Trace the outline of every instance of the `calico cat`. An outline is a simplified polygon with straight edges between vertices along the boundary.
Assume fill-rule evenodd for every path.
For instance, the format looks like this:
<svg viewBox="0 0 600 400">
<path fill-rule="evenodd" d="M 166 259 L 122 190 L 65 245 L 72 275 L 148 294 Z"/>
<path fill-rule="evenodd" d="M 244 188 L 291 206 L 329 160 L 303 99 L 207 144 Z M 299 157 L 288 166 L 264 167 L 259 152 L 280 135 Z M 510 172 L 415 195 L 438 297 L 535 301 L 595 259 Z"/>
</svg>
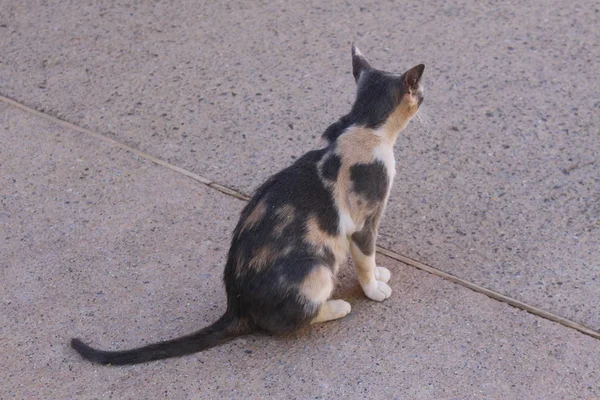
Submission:
<svg viewBox="0 0 600 400">
<path fill-rule="evenodd" d="M 289 167 L 274 175 L 258 188 L 244 209 L 234 231 L 224 274 L 227 297 L 227 310 L 215 323 L 190 335 L 127 351 L 103 351 L 94 349 L 75 338 L 70 343 L 84 358 L 96 363 L 117 365 L 132 364 L 195 353 L 239 336 L 257 331 L 264 331 L 276 334 L 286 333 L 308 325 L 342 318 L 352 311 L 350 304 L 343 300 L 329 300 L 335 285 L 338 270 L 350 251 L 358 273 L 358 279 L 366 297 L 382 302 L 392 294 L 387 283 L 391 276 L 388 269 L 375 266 L 375 244 L 379 222 L 388 198 L 395 171 L 394 144 L 398 136 L 418 110 L 423 100 L 420 80 L 425 66 L 421 64 L 398 76 L 373 68 L 358 49 L 352 45 L 352 68 L 357 87 L 356 99 L 351 111 L 326 129 L 322 137 L 328 142 L 325 148 L 308 152 Z"/>
</svg>

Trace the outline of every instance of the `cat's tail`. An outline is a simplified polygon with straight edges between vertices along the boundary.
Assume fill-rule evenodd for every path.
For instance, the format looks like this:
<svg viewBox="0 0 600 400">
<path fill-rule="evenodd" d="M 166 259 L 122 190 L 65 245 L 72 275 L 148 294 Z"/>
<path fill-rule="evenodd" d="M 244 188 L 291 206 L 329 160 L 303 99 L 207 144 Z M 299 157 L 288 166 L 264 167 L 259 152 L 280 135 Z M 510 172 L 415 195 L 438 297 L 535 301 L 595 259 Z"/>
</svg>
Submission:
<svg viewBox="0 0 600 400">
<path fill-rule="evenodd" d="M 123 365 L 140 363 L 195 353 L 225 342 L 239 336 L 250 333 L 254 330 L 248 324 L 227 312 L 213 324 L 189 335 L 174 339 L 153 344 L 131 350 L 119 351 L 104 351 L 95 349 L 85 344 L 80 340 L 75 338 L 71 339 L 71 346 L 84 358 L 93 362 L 105 365 Z"/>
</svg>

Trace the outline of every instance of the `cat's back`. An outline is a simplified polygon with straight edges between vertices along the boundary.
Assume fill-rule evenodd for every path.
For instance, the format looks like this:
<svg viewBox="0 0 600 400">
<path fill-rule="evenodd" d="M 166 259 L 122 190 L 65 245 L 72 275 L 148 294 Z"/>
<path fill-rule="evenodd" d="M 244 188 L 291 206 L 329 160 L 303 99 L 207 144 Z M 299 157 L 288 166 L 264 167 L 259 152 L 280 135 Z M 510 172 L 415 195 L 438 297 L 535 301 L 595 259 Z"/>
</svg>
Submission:
<svg viewBox="0 0 600 400">
<path fill-rule="evenodd" d="M 339 222 L 332 187 L 323 182 L 319 172 L 319 164 L 331 149 L 327 148 L 308 152 L 291 165 L 271 177 L 258 188 L 250 201 L 243 210 L 233 236 L 226 267 L 226 284 L 233 285 L 242 296 L 251 295 L 254 300 L 266 298 L 273 295 L 274 286 L 268 282 L 278 282 L 276 290 L 284 292 L 297 290 L 296 286 L 318 265 L 325 265 L 333 267 L 337 264 L 335 249 L 329 249 L 328 238 L 337 236 Z"/>
</svg>

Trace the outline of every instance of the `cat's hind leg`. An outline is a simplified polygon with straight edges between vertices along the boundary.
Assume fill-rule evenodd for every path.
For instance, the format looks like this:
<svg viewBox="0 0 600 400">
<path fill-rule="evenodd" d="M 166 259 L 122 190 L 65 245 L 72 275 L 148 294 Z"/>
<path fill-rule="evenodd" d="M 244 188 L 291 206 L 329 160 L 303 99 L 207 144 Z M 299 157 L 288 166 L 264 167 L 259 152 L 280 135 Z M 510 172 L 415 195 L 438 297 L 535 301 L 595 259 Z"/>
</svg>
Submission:
<svg viewBox="0 0 600 400">
<path fill-rule="evenodd" d="M 343 300 L 330 300 L 323 303 L 320 308 L 317 315 L 310 323 L 313 324 L 329 321 L 342 318 L 348 315 L 351 311 L 351 305 L 347 302 Z"/>
<path fill-rule="evenodd" d="M 351 306 L 348 302 L 341 300 L 328 300 L 334 289 L 334 278 L 331 269 L 325 266 L 316 266 L 304 280 L 301 286 L 300 291 L 309 304 L 320 305 L 310 323 L 313 324 L 332 320 L 342 318 L 349 314 L 351 310 Z"/>
</svg>

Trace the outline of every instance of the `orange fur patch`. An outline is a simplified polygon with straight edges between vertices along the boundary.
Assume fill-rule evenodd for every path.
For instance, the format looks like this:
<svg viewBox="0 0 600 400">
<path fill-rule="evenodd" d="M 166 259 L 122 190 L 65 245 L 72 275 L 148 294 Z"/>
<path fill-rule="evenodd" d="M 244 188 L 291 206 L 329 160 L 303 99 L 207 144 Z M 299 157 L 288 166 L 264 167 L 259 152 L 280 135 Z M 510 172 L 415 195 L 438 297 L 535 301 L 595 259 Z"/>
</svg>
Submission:
<svg viewBox="0 0 600 400">
<path fill-rule="evenodd" d="M 247 218 L 244 220 L 242 230 L 249 230 L 260 222 L 265 216 L 267 212 L 267 206 L 265 202 L 261 200 L 254 208 L 249 214 Z"/>
<path fill-rule="evenodd" d="M 264 245 L 258 248 L 249 263 L 250 267 L 257 269 L 261 269 L 270 264 L 278 257 L 278 254 L 271 249 L 268 245 Z"/>
<path fill-rule="evenodd" d="M 325 302 L 330 296 L 334 288 L 334 279 L 329 268 L 322 266 L 317 266 L 309 273 L 300 286 L 300 293 L 306 297 L 306 299 L 318 304 Z"/>
<path fill-rule="evenodd" d="M 352 165 L 358 163 L 369 163 L 374 161 L 373 153 L 374 149 L 381 143 L 381 138 L 372 130 L 359 127 L 354 127 L 338 138 L 338 152 L 342 160 L 342 168 L 348 168 Z"/>
<path fill-rule="evenodd" d="M 415 96 L 410 93 L 406 93 L 401 102 L 387 119 L 383 126 L 383 130 L 387 139 L 391 141 L 392 146 L 395 142 L 400 131 L 404 129 L 412 118 L 416 113 L 418 109 L 418 102 Z"/>
<path fill-rule="evenodd" d="M 278 218 L 278 221 L 274 228 L 274 232 L 277 236 L 281 236 L 284 229 L 292 223 L 295 217 L 296 210 L 295 207 L 290 204 L 286 204 L 276 210 L 276 214 Z"/>
<path fill-rule="evenodd" d="M 348 240 L 346 237 L 338 236 L 332 236 L 320 229 L 317 218 L 313 216 L 308 219 L 306 224 L 307 232 L 305 238 L 306 241 L 315 247 L 315 249 L 323 254 L 326 248 L 332 252 L 335 258 L 334 270 L 336 271 L 339 266 L 346 258 L 348 251 Z"/>
</svg>

